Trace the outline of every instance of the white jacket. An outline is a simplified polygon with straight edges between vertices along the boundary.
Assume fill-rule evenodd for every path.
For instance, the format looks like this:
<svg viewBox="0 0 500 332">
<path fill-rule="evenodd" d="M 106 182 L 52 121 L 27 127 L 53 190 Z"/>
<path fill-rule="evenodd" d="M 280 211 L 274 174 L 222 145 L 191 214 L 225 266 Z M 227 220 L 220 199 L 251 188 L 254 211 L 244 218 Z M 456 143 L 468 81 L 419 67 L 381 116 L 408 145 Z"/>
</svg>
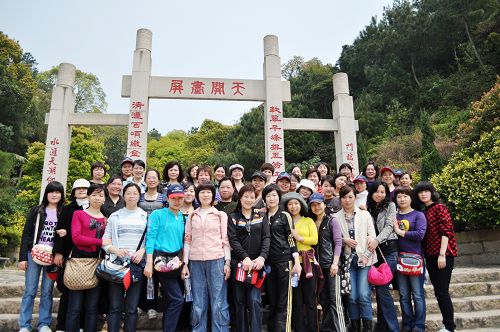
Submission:
<svg viewBox="0 0 500 332">
<path fill-rule="evenodd" d="M 376 255 L 368 250 L 368 241 L 376 237 L 373 220 L 369 212 L 355 207 L 354 229 L 355 231 L 355 241 L 357 241 L 356 252 L 360 255 L 364 255 L 370 258 L 367 265 L 371 265 L 377 262 L 377 255 Z M 350 239 L 348 228 L 343 208 L 334 215 L 339 222 L 342 230 L 342 235 L 344 239 Z M 351 250 L 350 246 L 345 246 L 344 249 L 346 254 L 350 254 Z"/>
</svg>

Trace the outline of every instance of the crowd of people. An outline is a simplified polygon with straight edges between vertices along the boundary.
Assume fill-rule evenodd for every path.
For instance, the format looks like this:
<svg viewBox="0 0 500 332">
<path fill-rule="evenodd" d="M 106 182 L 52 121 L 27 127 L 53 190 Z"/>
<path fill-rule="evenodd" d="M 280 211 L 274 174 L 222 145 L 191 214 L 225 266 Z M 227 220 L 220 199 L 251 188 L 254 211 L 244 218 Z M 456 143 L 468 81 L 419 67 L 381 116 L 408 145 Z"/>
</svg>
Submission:
<svg viewBox="0 0 500 332">
<path fill-rule="evenodd" d="M 126 158 L 121 162 L 121 175 L 106 177 L 106 166 L 98 161 L 91 166 L 89 180 L 79 179 L 73 182 L 70 199 L 66 205 L 64 186 L 56 181 L 47 184 L 41 203 L 30 210 L 23 233 L 19 257 L 19 268 L 25 271 L 25 289 L 20 310 L 19 322 L 20 332 L 31 332 L 34 302 L 41 276 L 38 332 L 51 332 L 54 282 L 60 292 L 56 331 L 98 331 L 105 320 L 109 332 L 135 331 L 140 314 L 154 320 L 163 311 L 162 331 L 190 330 L 195 331 L 262 331 L 264 306 L 268 308 L 267 331 L 424 331 L 426 316 L 424 281 L 427 270 L 443 319 L 443 332 L 455 330 L 453 306 L 449 293 L 449 286 L 457 248 L 451 216 L 431 182 L 421 182 L 412 187 L 412 175 L 389 167 L 380 168 L 373 162 L 368 162 L 357 177 L 350 164 L 341 164 L 337 173 L 324 161 L 306 171 L 293 164 L 289 171 L 276 174 L 272 164 L 265 163 L 245 181 L 245 167 L 239 164 L 210 166 L 193 164 L 184 172 L 179 162 L 168 162 L 162 171 L 147 169 L 144 161 Z M 105 278 L 78 288 L 69 282 L 68 262 L 96 262 L 86 269 L 99 270 L 103 262 L 127 266 L 127 273 L 110 281 Z M 390 269 L 383 282 L 375 282 L 372 276 L 385 262 Z M 402 315 L 400 324 L 390 288 L 398 289 Z M 376 295 L 377 309 L 375 325 L 371 297 L 373 289 Z M 39 251 L 47 246 L 51 256 L 47 261 Z"/>
</svg>

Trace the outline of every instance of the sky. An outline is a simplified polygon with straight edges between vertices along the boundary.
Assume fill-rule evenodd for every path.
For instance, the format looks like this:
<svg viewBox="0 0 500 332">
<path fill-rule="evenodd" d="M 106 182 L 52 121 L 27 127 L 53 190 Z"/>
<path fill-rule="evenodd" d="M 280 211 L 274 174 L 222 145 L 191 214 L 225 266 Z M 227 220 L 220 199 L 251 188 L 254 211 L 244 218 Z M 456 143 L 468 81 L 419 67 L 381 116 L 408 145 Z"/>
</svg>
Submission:
<svg viewBox="0 0 500 332">
<path fill-rule="evenodd" d="M 18 0 L 0 2 L 0 30 L 19 42 L 24 51 L 32 54 L 38 63 L 38 71 L 44 71 L 63 62 L 73 63 L 80 70 L 95 74 L 99 79 L 108 103 L 107 113 L 127 113 L 130 100 L 121 96 L 121 75 L 131 75 L 133 55 L 137 29 L 148 28 L 153 32 L 152 51 L 152 76 L 213 77 L 247 79 L 262 79 L 263 53 L 263 37 L 270 34 L 278 36 L 281 61 L 283 65 L 295 56 L 302 56 L 306 60 L 317 58 L 324 63 L 336 64 L 343 46 L 351 44 L 373 17 L 381 18 L 384 7 L 391 5 L 393 0 L 321 0 L 317 1 L 277 0 L 230 1 L 226 0 L 202 1 L 142 1 L 118 0 L 55 1 Z M 175 129 L 188 130 L 193 127 L 199 127 L 206 117 L 229 125 L 235 124 L 243 113 L 260 104 L 256 102 L 178 100 L 150 99 L 149 130 L 155 128 L 163 134 Z"/>
</svg>

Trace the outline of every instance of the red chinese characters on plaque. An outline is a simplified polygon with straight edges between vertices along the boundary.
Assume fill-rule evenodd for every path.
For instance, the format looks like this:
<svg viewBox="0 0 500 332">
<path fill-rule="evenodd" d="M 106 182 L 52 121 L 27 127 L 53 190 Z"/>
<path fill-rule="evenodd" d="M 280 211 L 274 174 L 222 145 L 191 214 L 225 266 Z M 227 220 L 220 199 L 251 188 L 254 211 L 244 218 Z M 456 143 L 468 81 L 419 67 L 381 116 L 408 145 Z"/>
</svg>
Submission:
<svg viewBox="0 0 500 332">
<path fill-rule="evenodd" d="M 138 159 L 145 154 L 145 150 L 146 136 L 142 134 L 147 132 L 145 121 L 147 118 L 148 105 L 146 100 L 135 100 L 131 102 L 129 112 L 130 112 L 129 123 L 129 136 L 127 142 L 127 155 L 134 159 Z M 183 86 L 181 81 L 179 82 L 173 82 L 172 89 L 182 92 Z"/>
<path fill-rule="evenodd" d="M 202 94 L 200 95 L 204 94 L 204 89 L 205 83 L 200 81 L 195 81 L 191 83 L 192 90 L 191 88 L 191 94 L 197 95 Z"/>
<path fill-rule="evenodd" d="M 212 87 L 211 94 L 213 95 L 217 95 L 217 94 L 221 95 L 225 95 L 225 93 L 224 86 L 225 86 L 224 82 L 212 82 Z"/>
<path fill-rule="evenodd" d="M 188 96 L 226 96 L 227 93 L 230 96 L 245 96 L 246 83 L 242 81 L 217 80 L 205 79 L 197 79 L 193 80 L 187 79 L 172 79 L 168 82 L 171 83 L 167 90 L 173 95 L 190 97 Z M 133 106 L 133 109 L 141 109 L 141 108 Z"/>
<path fill-rule="evenodd" d="M 233 82 L 233 86 L 231 88 L 233 91 L 233 95 L 237 95 L 238 94 L 243 96 L 243 90 L 245 89 L 244 84 L 243 82 Z"/>
<path fill-rule="evenodd" d="M 284 135 L 283 122 L 283 116 L 281 108 L 276 106 L 270 106 L 268 109 L 268 115 L 267 117 L 268 121 L 267 125 L 268 131 L 268 155 L 270 159 L 270 163 L 275 167 L 275 176 L 284 170 L 285 161 L 284 158 L 284 143 L 283 139 Z"/>
<path fill-rule="evenodd" d="M 51 182 L 56 180 L 57 170 L 57 166 L 56 157 L 58 156 L 59 152 L 58 147 L 59 149 L 60 142 L 59 138 L 55 137 L 50 140 L 49 146 L 46 152 L 48 151 L 49 155 L 47 163 L 44 168 L 47 170 L 46 179 L 47 182 Z"/>
</svg>

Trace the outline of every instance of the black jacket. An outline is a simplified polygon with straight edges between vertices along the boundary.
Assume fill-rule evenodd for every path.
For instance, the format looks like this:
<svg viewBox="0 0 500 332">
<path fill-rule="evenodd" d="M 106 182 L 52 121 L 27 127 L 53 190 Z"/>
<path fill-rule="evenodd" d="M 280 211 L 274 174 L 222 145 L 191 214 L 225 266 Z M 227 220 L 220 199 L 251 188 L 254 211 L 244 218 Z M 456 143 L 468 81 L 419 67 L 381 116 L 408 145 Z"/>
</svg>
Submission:
<svg viewBox="0 0 500 332">
<path fill-rule="evenodd" d="M 119 210 L 125 206 L 125 202 L 123 198 L 120 196 L 118 202 L 117 200 L 116 204 L 112 201 L 110 197 L 106 197 L 104 204 L 101 207 L 101 213 L 107 218 L 109 218 L 111 214 Z"/>
<path fill-rule="evenodd" d="M 234 263 L 241 261 L 248 257 L 252 260 L 260 256 L 267 260 L 270 243 L 270 234 L 269 223 L 263 217 L 263 215 L 255 214 L 248 220 L 238 211 L 231 214 L 228 223 L 228 236 L 232 251 L 231 257 Z"/>
<path fill-rule="evenodd" d="M 58 253 L 62 254 L 65 259 L 68 257 L 74 245 L 72 240 L 71 229 L 72 220 L 74 212 L 78 210 L 82 210 L 82 207 L 78 205 L 76 201 L 72 201 L 62 209 L 61 215 L 55 230 L 59 230 L 63 229 L 66 230 L 66 236 L 60 238 L 56 232 L 54 243 L 54 254 Z"/>
<path fill-rule="evenodd" d="M 291 234 L 291 228 L 287 217 L 280 208 L 276 214 L 269 219 L 267 213 L 264 217 L 265 222 L 269 223 L 270 229 L 271 240 L 268 258 L 268 261 L 275 263 L 287 262 L 291 260 L 294 253 L 298 253 L 296 245 L 293 237 Z"/>
<path fill-rule="evenodd" d="M 317 249 L 318 261 L 320 265 L 323 269 L 329 269 L 333 261 L 334 257 L 334 253 L 335 245 L 333 236 L 332 221 L 332 217 L 325 214 L 318 231 L 318 242 Z M 340 241 L 340 247 L 342 247 L 342 243 Z"/>
<path fill-rule="evenodd" d="M 31 250 L 33 246 L 35 229 L 36 225 L 37 215 L 40 214 L 38 231 L 36 237 L 36 242 L 38 241 L 42 232 L 44 228 L 44 223 L 46 218 L 46 214 L 45 209 L 41 208 L 41 204 L 32 208 L 29 213 L 27 217 L 26 223 L 23 230 L 21 241 L 19 256 L 19 262 L 26 261 L 28 260 L 28 254 Z M 60 216 L 58 213 L 58 220 L 60 220 Z"/>
</svg>

